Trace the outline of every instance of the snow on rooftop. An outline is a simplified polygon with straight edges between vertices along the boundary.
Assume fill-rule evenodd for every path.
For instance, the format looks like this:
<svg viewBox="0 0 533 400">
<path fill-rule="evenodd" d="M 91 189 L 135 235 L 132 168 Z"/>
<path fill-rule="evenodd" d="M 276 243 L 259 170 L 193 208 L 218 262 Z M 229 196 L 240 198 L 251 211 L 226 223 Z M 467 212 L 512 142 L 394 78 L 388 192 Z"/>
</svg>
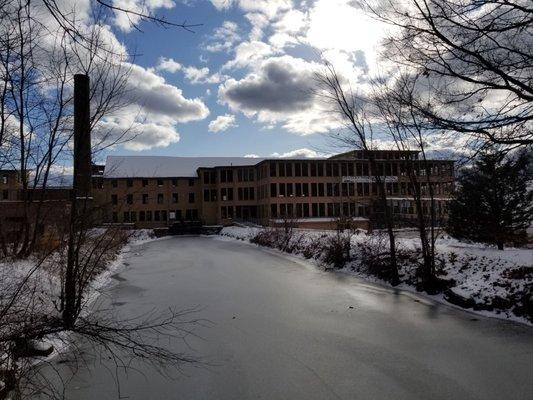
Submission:
<svg viewBox="0 0 533 400">
<path fill-rule="evenodd" d="M 197 177 L 197 168 L 204 167 L 210 168 L 214 167 L 235 166 L 250 166 L 255 165 L 262 161 L 262 158 L 230 157 L 181 157 L 159 156 L 108 156 L 106 162 L 104 173 L 104 177 L 111 178 L 136 178 L 141 177 L 145 178 L 158 177 Z"/>
</svg>

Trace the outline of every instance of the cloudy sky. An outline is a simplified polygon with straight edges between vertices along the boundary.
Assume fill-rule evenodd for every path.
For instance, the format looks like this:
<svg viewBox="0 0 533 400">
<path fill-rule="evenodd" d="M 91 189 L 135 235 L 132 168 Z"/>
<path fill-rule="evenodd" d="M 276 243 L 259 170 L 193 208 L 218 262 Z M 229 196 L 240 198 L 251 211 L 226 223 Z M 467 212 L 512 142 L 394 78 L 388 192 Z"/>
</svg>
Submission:
<svg viewBox="0 0 533 400">
<path fill-rule="evenodd" d="M 144 0 L 151 12 L 172 21 L 203 24 L 192 33 L 179 29 L 167 29 L 143 21 L 135 30 L 125 14 L 116 14 L 110 22 L 112 34 L 124 45 L 134 64 L 130 81 L 146 115 L 140 123 L 143 133 L 133 141 L 112 150 L 113 154 L 151 154 L 184 156 L 243 155 L 274 156 L 292 155 L 307 156 L 336 151 L 330 147 L 324 134 L 338 128 L 338 124 L 312 94 L 313 74 L 320 65 L 321 56 L 333 62 L 337 68 L 346 72 L 357 82 L 364 84 L 365 78 L 376 69 L 378 45 L 385 29 L 364 15 L 358 7 L 356 0 Z M 131 8 L 139 7 L 139 0 L 113 0 L 114 5 Z M 107 124 L 119 123 L 110 119 Z"/>
</svg>

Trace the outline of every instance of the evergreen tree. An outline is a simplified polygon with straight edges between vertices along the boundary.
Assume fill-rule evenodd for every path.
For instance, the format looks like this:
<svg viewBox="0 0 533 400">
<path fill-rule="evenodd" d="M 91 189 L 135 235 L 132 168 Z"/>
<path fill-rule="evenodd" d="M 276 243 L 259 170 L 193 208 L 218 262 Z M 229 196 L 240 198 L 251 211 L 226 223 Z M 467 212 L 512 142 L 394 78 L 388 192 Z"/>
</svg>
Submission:
<svg viewBox="0 0 533 400">
<path fill-rule="evenodd" d="M 487 152 L 480 155 L 471 169 L 463 172 L 459 178 L 455 201 L 451 202 L 449 212 L 448 231 L 452 236 L 497 245 L 499 250 L 503 250 L 504 243 L 509 242 L 519 243 L 526 240 L 526 231 L 532 219 L 533 208 L 532 204 L 533 194 L 530 188 L 533 180 L 532 173 L 531 152 L 524 150 L 517 154 L 511 155 L 500 152 Z"/>
</svg>

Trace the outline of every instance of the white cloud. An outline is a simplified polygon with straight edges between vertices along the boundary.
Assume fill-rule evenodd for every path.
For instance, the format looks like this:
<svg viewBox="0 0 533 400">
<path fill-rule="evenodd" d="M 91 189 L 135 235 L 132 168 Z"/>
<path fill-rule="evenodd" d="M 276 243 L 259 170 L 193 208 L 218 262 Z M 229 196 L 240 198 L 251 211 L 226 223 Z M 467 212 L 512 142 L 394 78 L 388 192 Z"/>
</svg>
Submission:
<svg viewBox="0 0 533 400">
<path fill-rule="evenodd" d="M 246 158 L 259 158 L 259 155 L 255 154 L 247 154 L 243 156 Z"/>
<path fill-rule="evenodd" d="M 236 68 L 241 68 L 253 65 L 270 55 L 274 54 L 274 51 L 270 45 L 260 41 L 253 41 L 249 42 L 241 42 L 235 49 L 235 54 L 234 58 L 226 63 L 222 68 L 224 70 Z"/>
<path fill-rule="evenodd" d="M 187 122 L 205 118 L 210 112 L 200 99 L 188 99 L 184 97 L 181 89 L 167 83 L 163 77 L 159 76 L 153 72 L 137 65 L 130 64 L 130 75 L 128 81 L 129 88 L 126 92 L 126 96 L 131 100 L 138 104 L 151 115 L 162 115 L 173 119 L 177 122 Z"/>
<path fill-rule="evenodd" d="M 377 58 L 380 41 L 384 38 L 387 26 L 371 18 L 352 0 L 317 0 L 309 12 L 309 28 L 303 40 L 312 46 L 322 51 L 331 50 L 341 51 L 350 53 L 358 50 L 362 51 L 370 68 L 377 68 Z"/>
<path fill-rule="evenodd" d="M 224 115 L 219 115 L 216 119 L 211 121 L 208 126 L 208 130 L 215 133 L 223 131 L 233 127 L 237 127 L 235 120 L 235 115 L 226 114 Z"/>
<path fill-rule="evenodd" d="M 172 0 L 112 0 L 112 5 L 118 9 L 114 13 L 114 19 L 113 21 L 116 26 L 123 31 L 128 32 L 135 28 L 133 27 L 141 22 L 141 17 L 132 13 L 127 13 L 119 10 L 119 9 L 132 11 L 138 13 L 148 15 L 154 15 L 158 8 L 170 9 L 175 6 L 175 2 Z"/>
<path fill-rule="evenodd" d="M 174 73 L 182 69 L 182 65 L 171 58 L 160 57 L 158 65 L 156 67 L 157 70 L 165 71 L 167 72 Z"/>
<path fill-rule="evenodd" d="M 243 11 L 250 12 L 260 12 L 264 14 L 271 19 L 275 17 L 279 12 L 290 9 L 293 5 L 292 0 L 239 0 L 239 6 Z"/>
<path fill-rule="evenodd" d="M 122 101 L 127 105 L 111 115 L 105 116 L 96 126 L 94 130 L 94 138 L 96 142 L 105 137 L 107 143 L 117 140 L 119 144 L 130 150 L 138 151 L 145 150 L 155 147 L 165 147 L 180 140 L 177 130 L 177 124 L 205 119 L 209 114 L 209 110 L 202 100 L 197 98 L 191 99 L 184 97 L 182 90 L 166 82 L 164 78 L 156 74 L 153 70 L 132 64 L 126 64 L 129 70 L 129 74 Z"/>
<path fill-rule="evenodd" d="M 216 52 L 227 51 L 231 50 L 234 46 L 241 38 L 239 32 L 239 27 L 235 22 L 231 21 L 224 21 L 222 25 L 214 30 L 210 36 L 210 40 L 205 44 L 203 46 L 204 49 L 210 52 Z"/>
<path fill-rule="evenodd" d="M 297 33 L 307 26 L 307 13 L 295 9 L 291 9 L 286 12 L 278 21 L 273 24 L 273 27 L 278 31 L 289 33 Z"/>
<path fill-rule="evenodd" d="M 221 10 L 225 10 L 230 8 L 234 2 L 233 0 L 211 0 L 211 2 L 216 9 L 220 11 Z"/>
<path fill-rule="evenodd" d="M 192 66 L 184 67 L 183 70 L 186 78 L 193 84 L 217 84 L 223 81 L 229 77 L 218 72 L 217 73 L 210 75 L 210 71 L 208 67 L 197 68 Z"/>
<path fill-rule="evenodd" d="M 307 148 L 301 148 L 299 149 L 298 149 L 283 153 L 273 153 L 272 152 L 271 157 L 278 158 L 315 158 L 324 157 L 325 155 L 317 152 L 317 151 Z"/>
</svg>

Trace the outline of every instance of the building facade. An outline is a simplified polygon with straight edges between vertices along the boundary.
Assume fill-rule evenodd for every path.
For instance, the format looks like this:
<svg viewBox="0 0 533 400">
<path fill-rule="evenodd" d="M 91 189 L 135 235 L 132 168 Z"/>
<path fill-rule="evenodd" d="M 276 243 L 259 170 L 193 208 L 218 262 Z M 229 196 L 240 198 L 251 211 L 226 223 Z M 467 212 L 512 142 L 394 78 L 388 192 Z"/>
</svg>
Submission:
<svg viewBox="0 0 533 400">
<path fill-rule="evenodd" d="M 327 158 L 313 159 L 263 159 L 241 158 L 113 156 L 108 157 L 105 166 L 93 169 L 93 194 L 95 206 L 101 210 L 102 222 L 132 224 L 141 228 L 164 227 L 180 221 L 199 221 L 207 225 L 227 225 L 237 221 L 249 221 L 264 225 L 277 225 L 289 220 L 302 227 L 327 229 L 335 227 L 341 221 L 349 221 L 351 226 L 370 229 L 379 225 L 378 182 L 384 182 L 387 195 L 398 225 L 405 225 L 416 218 L 416 208 L 412 196 L 413 186 L 409 177 L 409 170 L 416 175 L 424 209 L 428 207 L 430 184 L 439 219 L 446 219 L 446 205 L 453 190 L 454 178 L 454 161 L 443 160 L 420 161 L 416 151 L 352 151 Z M 373 172 L 372 165 L 378 170 Z"/>
</svg>

